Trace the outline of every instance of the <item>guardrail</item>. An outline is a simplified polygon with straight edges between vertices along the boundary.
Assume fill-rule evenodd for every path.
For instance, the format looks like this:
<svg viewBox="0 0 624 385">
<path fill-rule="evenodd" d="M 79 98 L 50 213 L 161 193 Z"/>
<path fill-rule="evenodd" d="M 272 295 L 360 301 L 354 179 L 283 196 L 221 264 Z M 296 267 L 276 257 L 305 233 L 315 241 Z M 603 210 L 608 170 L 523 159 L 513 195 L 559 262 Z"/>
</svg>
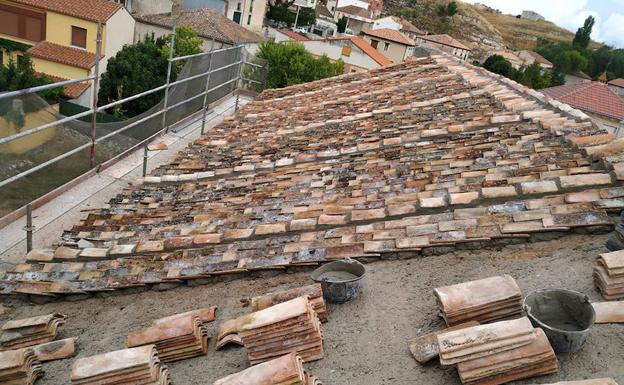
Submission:
<svg viewBox="0 0 624 385">
<path fill-rule="evenodd" d="M 101 25 L 99 25 L 97 35 L 95 72 L 91 76 L 0 94 L 0 100 L 23 97 L 43 91 L 78 83 L 90 82 L 92 89 L 91 109 L 17 133 L 0 138 L 0 145 L 10 143 L 48 129 L 75 121 L 86 116 L 92 116 L 90 141 L 0 181 L 0 189 L 4 187 L 90 148 L 89 172 L 96 169 L 96 152 L 98 143 L 119 135 L 156 117 L 162 116 L 160 130 L 149 135 L 132 148 L 145 145 L 160 134 L 165 133 L 176 123 L 198 113 L 199 109 L 192 111 L 173 122 L 167 119 L 168 112 L 204 97 L 201 106 L 201 133 L 204 134 L 209 106 L 209 95 L 228 86 L 236 93 L 236 109 L 238 109 L 240 90 L 244 83 L 251 83 L 263 85 L 266 80 L 266 75 L 258 79 L 245 78 L 243 68 L 247 66 L 264 69 L 266 74 L 266 66 L 248 61 L 244 46 L 239 45 L 186 56 L 174 57 L 172 48 L 175 42 L 175 25 L 172 30 L 172 37 L 170 44 L 166 83 L 149 90 L 99 106 L 97 98 L 100 73 L 99 67 L 101 44 Z M 106 111 L 134 100 L 163 91 L 164 95 L 161 106 L 147 115 L 126 124 L 101 136 L 97 136 L 97 113 Z M 207 70 L 179 79 L 172 79 L 172 64 L 183 60 L 208 61 Z M 204 90 L 171 104 L 170 98 L 173 87 L 189 84 L 197 87 L 196 81 L 205 77 Z M 25 229 L 29 239 L 32 239 L 32 205 L 28 204 L 18 210 L 26 210 L 28 225 Z M 234 59 L 231 62 L 219 65 L 214 63 L 213 57 L 230 51 Z M 231 70 L 225 80 L 211 87 L 211 82 L 215 73 L 221 73 L 225 70 Z"/>
</svg>

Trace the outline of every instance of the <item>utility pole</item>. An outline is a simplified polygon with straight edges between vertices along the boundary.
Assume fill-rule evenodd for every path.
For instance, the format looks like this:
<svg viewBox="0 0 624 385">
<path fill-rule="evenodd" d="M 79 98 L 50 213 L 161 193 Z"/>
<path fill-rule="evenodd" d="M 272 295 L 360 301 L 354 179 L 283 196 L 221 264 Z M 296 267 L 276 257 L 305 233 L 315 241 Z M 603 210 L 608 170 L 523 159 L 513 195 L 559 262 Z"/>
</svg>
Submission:
<svg viewBox="0 0 624 385">
<path fill-rule="evenodd" d="M 293 31 L 295 31 L 297 27 L 298 19 L 299 15 L 300 7 L 301 6 L 297 5 L 297 9 L 296 16 L 293 28 Z"/>
</svg>

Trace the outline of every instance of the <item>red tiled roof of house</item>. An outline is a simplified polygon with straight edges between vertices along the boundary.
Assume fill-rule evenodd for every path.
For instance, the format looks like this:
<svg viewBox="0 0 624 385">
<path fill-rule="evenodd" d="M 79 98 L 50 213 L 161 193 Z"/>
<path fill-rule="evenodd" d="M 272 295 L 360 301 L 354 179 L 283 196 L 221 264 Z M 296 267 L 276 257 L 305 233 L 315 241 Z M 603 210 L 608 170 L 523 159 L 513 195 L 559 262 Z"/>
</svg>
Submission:
<svg viewBox="0 0 624 385">
<path fill-rule="evenodd" d="M 369 19 L 373 19 L 374 16 L 372 11 L 368 9 L 366 9 L 353 5 L 350 5 L 338 8 L 337 9 L 336 11 L 351 15 L 359 16 L 360 17 Z"/>
<path fill-rule="evenodd" d="M 100 21 L 105 22 L 119 10 L 123 8 L 120 4 L 111 1 L 103 0 L 10 0 L 10 2 L 26 5 L 83 19 L 94 21 Z"/>
<path fill-rule="evenodd" d="M 366 30 L 362 31 L 362 33 L 370 36 L 377 37 L 381 39 L 392 41 L 405 45 L 413 46 L 415 45 L 415 41 L 399 31 L 388 28 L 382 28 L 380 29 L 376 29 Z"/>
<path fill-rule="evenodd" d="M 83 82 L 81 83 L 76 83 L 68 85 L 63 87 L 63 92 L 65 96 L 71 99 L 75 99 L 81 96 L 84 92 L 90 88 L 91 84 L 90 82 Z M 55 83 L 70 80 L 68 79 L 43 73 L 38 73 L 39 75 L 43 75 Z"/>
<path fill-rule="evenodd" d="M 605 84 L 598 82 L 590 82 L 578 84 L 569 84 L 540 90 L 545 94 L 554 98 L 573 107 L 587 112 L 605 116 L 613 119 L 624 120 L 624 101 Z"/>
<path fill-rule="evenodd" d="M 472 50 L 452 37 L 446 34 L 442 34 L 440 35 L 431 35 L 421 36 L 422 39 L 433 42 L 449 46 L 466 50 Z"/>
<path fill-rule="evenodd" d="M 624 78 L 618 78 L 613 80 L 612 80 L 608 82 L 608 84 L 623 88 L 624 88 Z"/>
<path fill-rule="evenodd" d="M 540 64 L 551 66 L 553 66 L 553 63 L 548 60 L 538 53 L 533 51 L 527 51 L 535 60 L 536 61 Z"/>
<path fill-rule="evenodd" d="M 45 41 L 39 43 L 28 50 L 28 52 L 32 57 L 42 59 L 85 69 L 91 69 L 95 64 L 96 59 L 95 54 L 87 51 L 75 48 L 63 46 Z"/>
<path fill-rule="evenodd" d="M 229 19 L 214 9 L 206 8 L 183 10 L 177 20 L 177 25 L 184 25 L 192 27 L 196 31 L 199 36 L 210 39 L 213 38 L 218 41 L 230 44 L 256 43 L 262 41 L 263 37 L 245 28 Z M 169 13 L 161 14 L 135 15 L 135 19 L 139 22 L 165 27 L 171 29 L 176 21 L 176 18 Z"/>
<path fill-rule="evenodd" d="M 422 30 L 418 28 L 409 21 L 400 17 L 396 16 L 392 16 L 392 19 L 401 24 L 402 26 L 402 30 L 403 30 L 414 33 L 420 35 L 420 34 L 424 34 L 426 33 Z"/>
<path fill-rule="evenodd" d="M 277 31 L 279 32 L 293 40 L 298 41 L 306 41 L 311 40 L 304 36 L 303 36 L 296 32 L 289 30 L 285 29 L 281 29 Z"/>
</svg>

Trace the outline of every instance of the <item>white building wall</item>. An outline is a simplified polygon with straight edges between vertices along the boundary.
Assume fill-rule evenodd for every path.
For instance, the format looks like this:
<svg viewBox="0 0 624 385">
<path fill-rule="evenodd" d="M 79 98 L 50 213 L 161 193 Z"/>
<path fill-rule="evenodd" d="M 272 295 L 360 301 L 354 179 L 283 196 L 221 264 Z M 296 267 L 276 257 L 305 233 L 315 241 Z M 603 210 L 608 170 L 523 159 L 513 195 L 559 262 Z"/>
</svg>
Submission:
<svg viewBox="0 0 624 385">
<path fill-rule="evenodd" d="M 364 69 L 371 69 L 378 68 L 381 66 L 369 56 L 363 53 L 358 47 L 344 41 L 337 41 L 332 42 L 326 41 L 317 41 L 313 40 L 303 42 L 306 49 L 315 56 L 319 56 L 326 55 L 329 59 L 334 60 L 342 59 L 346 64 Z M 351 46 L 351 52 L 349 56 L 343 55 L 343 46 L 345 44 Z"/>
<path fill-rule="evenodd" d="M 386 17 L 376 20 L 374 23 L 372 29 L 381 29 L 386 28 L 395 30 L 400 31 L 402 27 L 402 25 L 394 20 L 390 17 Z"/>
<path fill-rule="evenodd" d="M 131 5 L 131 11 L 140 14 L 153 14 L 166 13 L 171 12 L 172 6 L 172 0 L 132 0 Z"/>
<path fill-rule="evenodd" d="M 134 18 L 130 15 L 128 11 L 122 8 L 109 19 L 106 23 L 107 32 L 105 38 L 105 55 L 100 63 L 100 73 L 104 72 L 109 59 L 113 57 L 127 44 L 131 44 L 134 42 L 135 22 Z"/>
<path fill-rule="evenodd" d="M 145 38 L 145 36 L 150 36 L 153 34 L 155 38 L 157 38 L 168 35 L 172 32 L 171 30 L 160 26 L 157 26 L 137 21 L 135 26 L 134 41 L 137 42 Z M 212 44 L 212 39 L 202 38 L 203 42 L 202 49 L 205 51 L 209 51 L 213 49 L 217 49 L 230 46 L 231 45 L 225 44 L 215 40 L 214 48 Z"/>
</svg>

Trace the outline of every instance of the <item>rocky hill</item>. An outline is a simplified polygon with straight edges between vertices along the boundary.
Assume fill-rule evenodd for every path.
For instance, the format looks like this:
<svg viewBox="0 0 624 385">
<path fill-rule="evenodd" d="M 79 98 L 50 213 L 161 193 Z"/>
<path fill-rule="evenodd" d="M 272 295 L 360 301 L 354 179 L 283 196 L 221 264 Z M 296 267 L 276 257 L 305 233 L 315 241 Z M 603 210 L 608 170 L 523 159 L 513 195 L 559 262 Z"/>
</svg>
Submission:
<svg viewBox="0 0 624 385">
<path fill-rule="evenodd" d="M 572 41 L 575 34 L 548 21 L 534 21 L 516 18 L 515 16 L 502 14 L 490 9 L 480 8 L 457 0 L 458 12 L 454 17 L 441 16 L 438 11 L 440 6 L 445 7 L 451 0 L 386 0 L 384 7 L 387 13 L 403 17 L 411 21 L 418 27 L 433 33 L 447 33 L 469 45 L 475 50 L 474 57 L 478 59 L 484 58 L 488 52 L 506 47 L 514 50 L 527 49 L 534 49 L 537 43 L 538 37 L 556 41 Z"/>
</svg>

